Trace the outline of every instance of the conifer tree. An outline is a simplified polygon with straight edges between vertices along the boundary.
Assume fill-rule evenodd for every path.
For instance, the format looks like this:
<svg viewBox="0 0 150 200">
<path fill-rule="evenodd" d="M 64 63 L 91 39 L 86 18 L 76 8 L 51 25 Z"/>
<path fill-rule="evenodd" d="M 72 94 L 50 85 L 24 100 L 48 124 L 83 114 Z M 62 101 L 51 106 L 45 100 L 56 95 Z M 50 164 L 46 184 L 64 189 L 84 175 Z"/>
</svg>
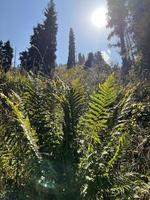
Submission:
<svg viewBox="0 0 150 200">
<path fill-rule="evenodd" d="M 75 67 L 75 38 L 74 33 L 72 28 L 70 28 L 69 39 L 69 52 L 67 66 L 68 69 L 73 67 L 74 65 Z"/>
<path fill-rule="evenodd" d="M 79 65 L 83 65 L 85 62 L 85 58 L 84 54 L 79 53 L 78 56 L 78 63 Z"/>
<path fill-rule="evenodd" d="M 11 67 L 13 56 L 13 49 L 10 44 L 10 41 L 8 41 L 4 43 L 2 49 L 2 67 L 5 72 L 7 72 Z"/>
<path fill-rule="evenodd" d="M 24 52 L 20 53 L 20 57 L 21 65 L 22 68 L 28 71 L 30 70 L 30 66 L 29 68 L 30 64 L 28 61 L 28 51 L 22 51 Z"/>
<path fill-rule="evenodd" d="M 88 58 L 85 64 L 85 65 L 87 68 L 91 68 L 93 66 L 94 62 L 94 56 L 92 52 L 91 51 L 88 55 Z"/>
<path fill-rule="evenodd" d="M 42 24 L 38 24 L 33 30 L 33 35 L 31 36 L 30 43 L 30 48 L 26 51 L 25 51 L 20 54 L 21 65 L 23 68 L 25 64 L 29 66 L 24 67 L 26 68 L 24 69 L 31 70 L 36 73 L 39 71 L 48 75 L 52 76 L 55 68 L 56 63 L 56 59 L 57 33 L 57 18 L 55 8 L 55 4 L 53 0 L 51 0 L 48 5 L 49 6 L 45 9 L 44 16 L 45 14 L 45 19 Z"/>
<path fill-rule="evenodd" d="M 99 51 L 97 51 L 94 55 L 94 62 L 96 65 L 100 65 L 104 64 L 104 60 L 102 56 L 102 53 Z"/>
<path fill-rule="evenodd" d="M 82 65 L 82 54 L 80 52 L 78 55 L 78 64 L 81 65 Z"/>
<path fill-rule="evenodd" d="M 4 42 L 0 41 L 0 67 L 2 64 L 2 53 L 3 43 Z"/>
<path fill-rule="evenodd" d="M 148 40 L 149 42 L 150 34 L 150 1 L 148 0 L 141 0 L 143 1 L 137 0 L 133 0 L 135 1 L 129 1 L 129 8 L 131 21 L 130 25 L 130 29 L 134 36 L 134 40 L 137 48 L 137 53 L 142 55 L 141 69 L 139 70 L 140 74 L 140 76 L 144 78 L 144 77 L 148 75 L 149 77 L 150 69 L 150 46 Z"/>
<path fill-rule="evenodd" d="M 108 10 L 108 27 L 112 29 L 112 31 L 109 36 L 108 39 L 110 39 L 114 36 L 118 36 L 117 37 L 119 40 L 117 44 L 112 46 L 119 47 L 120 49 L 120 54 L 122 58 L 122 73 L 123 77 L 128 74 L 130 67 L 130 62 L 128 56 L 128 50 L 127 50 L 125 37 L 127 24 L 126 23 L 126 18 L 128 14 L 128 10 L 126 6 L 126 0 L 118 0 L 110 1 L 112 0 L 107 0 Z"/>
<path fill-rule="evenodd" d="M 85 56 L 86 55 L 82 54 L 82 63 L 85 64 Z"/>
<path fill-rule="evenodd" d="M 43 36 L 42 32 L 43 30 L 43 25 L 39 24 L 33 29 L 34 34 L 31 36 L 30 43 L 31 46 L 28 51 L 29 57 L 28 68 L 32 69 L 32 71 L 36 73 L 36 72 L 40 71 L 44 72 L 43 67 L 43 43 L 45 39 Z"/>
<path fill-rule="evenodd" d="M 43 41 L 43 56 L 44 64 L 46 68 L 46 73 L 51 74 L 52 74 L 55 68 L 56 62 L 56 55 L 57 37 L 56 39 L 57 33 L 57 18 L 55 9 L 55 5 L 53 0 L 51 0 L 49 4 L 48 5 L 47 9 L 46 9 L 44 14 L 46 18 L 43 25 L 44 30 L 43 33 L 44 40 Z"/>
</svg>

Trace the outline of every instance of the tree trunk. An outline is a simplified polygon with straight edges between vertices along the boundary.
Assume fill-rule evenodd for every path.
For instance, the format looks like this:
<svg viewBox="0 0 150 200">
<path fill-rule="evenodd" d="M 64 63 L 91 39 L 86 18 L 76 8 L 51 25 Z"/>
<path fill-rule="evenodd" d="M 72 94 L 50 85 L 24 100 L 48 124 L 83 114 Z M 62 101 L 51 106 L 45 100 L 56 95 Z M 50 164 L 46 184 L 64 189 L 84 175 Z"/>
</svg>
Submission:
<svg viewBox="0 0 150 200">
<path fill-rule="evenodd" d="M 124 79 L 125 76 L 128 75 L 130 66 L 129 61 L 127 57 L 127 52 L 125 42 L 124 33 L 121 33 L 120 36 L 121 49 L 122 63 L 122 71 L 121 69 L 122 73 L 122 78 Z"/>
</svg>

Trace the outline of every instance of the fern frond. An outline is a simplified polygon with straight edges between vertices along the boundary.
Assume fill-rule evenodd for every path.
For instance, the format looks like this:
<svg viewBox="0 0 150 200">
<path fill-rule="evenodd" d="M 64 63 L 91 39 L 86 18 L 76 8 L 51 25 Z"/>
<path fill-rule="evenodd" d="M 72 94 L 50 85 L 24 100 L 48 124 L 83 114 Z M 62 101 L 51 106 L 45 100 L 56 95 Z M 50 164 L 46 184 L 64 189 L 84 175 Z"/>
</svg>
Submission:
<svg viewBox="0 0 150 200">
<path fill-rule="evenodd" d="M 108 166 L 106 168 L 106 172 L 107 174 L 110 170 L 111 169 L 113 168 L 115 163 L 117 162 L 121 155 L 125 144 L 126 142 L 126 138 L 128 134 L 129 133 L 124 133 L 119 139 L 118 144 L 115 150 L 114 154 L 108 163 Z"/>
<path fill-rule="evenodd" d="M 81 120 L 81 124 L 82 124 L 86 127 L 88 135 L 88 136 L 96 142 L 100 143 L 100 140 L 99 133 L 107 127 L 107 123 L 111 113 L 110 107 L 112 106 L 115 101 L 117 97 L 118 88 L 116 86 L 115 81 L 114 74 L 113 74 L 108 77 L 108 78 L 103 84 L 98 86 L 98 90 L 93 93 L 94 94 L 90 96 L 90 101 L 88 110 L 84 117 Z"/>
<path fill-rule="evenodd" d="M 71 152 L 74 148 L 77 152 L 76 146 L 75 148 L 77 142 L 76 140 L 77 138 L 77 127 L 79 119 L 82 113 L 83 101 L 83 97 L 81 93 L 76 89 L 70 88 L 72 89 L 67 89 L 65 98 L 61 101 L 61 105 L 63 110 L 63 116 L 64 114 L 63 121 L 63 145 L 65 149 L 65 151 L 69 153 L 70 154 L 69 158 L 71 156 Z"/>
<path fill-rule="evenodd" d="M 132 99 L 135 89 L 135 87 L 127 88 L 126 89 L 126 93 L 125 91 L 124 97 L 121 98 L 120 102 L 116 105 L 114 109 L 114 113 L 118 112 L 117 113 L 117 115 L 115 115 L 117 118 L 116 124 L 115 122 L 110 134 L 111 136 L 109 143 L 108 141 L 108 146 L 106 146 L 106 149 L 113 149 L 113 155 L 111 152 L 111 157 L 107 164 L 108 164 L 106 168 L 106 173 L 107 173 L 114 167 L 116 162 L 120 159 L 120 155 L 121 156 L 125 146 L 129 132 L 130 127 L 131 111 L 131 106 L 133 101 L 133 97 Z"/>
<path fill-rule="evenodd" d="M 17 97 L 18 101 L 16 105 L 14 102 L 13 102 L 6 96 L 2 93 L 0 93 L 0 96 L 7 104 L 12 110 L 13 114 L 16 116 L 17 120 L 22 128 L 24 132 L 24 135 L 27 140 L 29 144 L 29 145 L 34 152 L 38 159 L 41 159 L 41 156 L 38 150 L 37 142 L 37 138 L 36 133 L 32 128 L 30 124 L 30 122 L 28 116 L 25 116 L 23 112 L 21 111 L 20 110 L 19 105 L 20 99 L 18 99 L 18 95 L 15 94 L 17 93 L 13 93 L 16 99 Z"/>
</svg>

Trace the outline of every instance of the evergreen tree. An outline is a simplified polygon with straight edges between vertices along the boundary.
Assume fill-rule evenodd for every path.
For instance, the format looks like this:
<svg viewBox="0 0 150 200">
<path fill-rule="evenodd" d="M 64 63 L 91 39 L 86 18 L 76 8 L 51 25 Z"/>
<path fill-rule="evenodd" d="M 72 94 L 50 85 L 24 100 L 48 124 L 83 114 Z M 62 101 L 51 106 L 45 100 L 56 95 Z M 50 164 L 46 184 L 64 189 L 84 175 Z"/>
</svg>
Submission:
<svg viewBox="0 0 150 200">
<path fill-rule="evenodd" d="M 84 54 L 79 53 L 78 56 L 78 63 L 79 65 L 83 65 L 85 62 L 85 58 Z"/>
<path fill-rule="evenodd" d="M 74 33 L 72 28 L 70 28 L 69 39 L 69 52 L 67 65 L 68 69 L 73 67 L 74 65 L 75 67 L 75 38 Z"/>
<path fill-rule="evenodd" d="M 29 57 L 28 67 L 30 70 L 31 68 L 33 72 L 38 73 L 36 72 L 41 71 L 45 73 L 46 73 L 43 68 L 43 49 L 45 37 L 44 39 L 43 34 L 43 25 L 39 24 L 33 29 L 34 34 L 31 37 L 30 42 L 31 46 L 28 51 Z"/>
<path fill-rule="evenodd" d="M 2 53 L 3 43 L 4 42 L 0 41 L 0 67 L 2 64 Z"/>
<path fill-rule="evenodd" d="M 85 56 L 86 55 L 82 54 L 82 63 L 85 64 Z"/>
<path fill-rule="evenodd" d="M 10 44 L 10 41 L 8 41 L 4 43 L 2 49 L 2 67 L 5 72 L 7 72 L 11 67 L 13 56 L 13 49 Z"/>
<path fill-rule="evenodd" d="M 55 68 L 56 62 L 56 55 L 57 37 L 56 39 L 57 33 L 57 18 L 55 9 L 55 5 L 53 0 L 51 0 L 49 4 L 48 3 L 48 7 L 45 11 L 45 13 L 44 13 L 46 18 L 43 25 L 44 30 L 43 33 L 44 40 L 43 41 L 43 58 L 44 62 L 43 65 L 45 65 L 45 72 L 52 75 Z"/>
<path fill-rule="evenodd" d="M 104 60 L 100 51 L 99 51 L 95 53 L 94 56 L 94 63 L 97 65 L 103 65 L 105 61 Z"/>
<path fill-rule="evenodd" d="M 28 63 L 28 51 L 22 51 L 24 52 L 20 53 L 20 57 L 21 65 L 22 68 L 28 71 L 30 70 L 29 65 L 31 63 Z"/>
<path fill-rule="evenodd" d="M 78 55 L 78 64 L 81 65 L 82 65 L 82 54 L 80 52 Z"/>
<path fill-rule="evenodd" d="M 78 56 L 78 63 L 79 65 L 83 65 L 85 62 L 85 58 L 84 54 L 79 53 Z"/>
<path fill-rule="evenodd" d="M 42 24 L 38 24 L 33 30 L 33 35 L 31 36 L 30 43 L 30 47 L 27 51 L 23 52 L 20 54 L 21 66 L 28 70 L 31 70 L 36 73 L 40 71 L 48 75 L 52 76 L 55 68 L 56 62 L 56 55 L 57 37 L 56 39 L 57 33 L 57 18 L 55 8 L 55 4 L 53 0 L 51 0 L 48 5 L 44 12 L 45 18 L 44 22 Z M 25 67 L 25 62 L 28 66 Z"/>
<path fill-rule="evenodd" d="M 85 65 L 87 68 L 91 68 L 93 66 L 94 62 L 94 56 L 92 52 L 91 51 L 88 55 L 88 58 L 85 64 Z"/>
<path fill-rule="evenodd" d="M 123 77 L 128 74 L 130 67 L 130 61 L 128 55 L 128 51 L 126 46 L 126 42 L 125 38 L 127 29 L 126 18 L 128 14 L 128 8 L 127 10 L 126 4 L 127 0 L 118 0 L 110 1 L 112 0 L 107 0 L 108 8 L 108 27 L 112 29 L 112 31 L 109 36 L 108 39 L 110 39 L 114 36 L 117 36 L 119 39 L 119 41 L 115 46 L 120 48 L 120 52 L 122 59 L 122 75 Z"/>
<path fill-rule="evenodd" d="M 130 29 L 133 35 L 134 35 L 134 39 L 137 49 L 137 53 L 142 55 L 142 60 L 141 65 L 142 67 L 139 72 L 140 72 L 140 74 L 143 78 L 149 74 L 150 73 L 150 69 L 149 65 L 150 61 L 150 45 L 148 41 L 149 41 L 150 35 L 150 1 L 148 0 L 141 0 L 143 1 L 137 0 L 133 0 L 135 1 L 129 1 L 130 17 L 131 18 Z"/>
</svg>

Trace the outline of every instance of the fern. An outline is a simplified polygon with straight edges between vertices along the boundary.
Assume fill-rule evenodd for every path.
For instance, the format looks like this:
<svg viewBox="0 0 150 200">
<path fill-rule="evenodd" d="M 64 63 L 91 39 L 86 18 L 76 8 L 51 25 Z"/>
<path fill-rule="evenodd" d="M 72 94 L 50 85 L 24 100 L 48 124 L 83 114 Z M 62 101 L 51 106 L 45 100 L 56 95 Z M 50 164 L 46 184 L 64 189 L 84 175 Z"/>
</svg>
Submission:
<svg viewBox="0 0 150 200">
<path fill-rule="evenodd" d="M 37 134 L 38 140 L 39 150 L 42 154 L 44 156 L 45 154 L 45 157 L 53 160 L 56 155 L 57 150 L 57 146 L 60 144 L 61 140 L 61 123 L 60 125 L 61 118 L 58 103 L 55 97 L 55 93 L 57 92 L 57 83 L 48 79 L 45 77 L 41 77 L 41 76 L 34 78 L 30 75 L 30 80 L 26 85 L 26 87 L 24 95 L 22 96 L 22 100 L 24 104 L 25 109 L 28 114 L 32 127 L 34 128 Z"/>
<path fill-rule="evenodd" d="M 79 196 L 79 189 L 76 175 L 79 162 L 79 158 L 80 156 L 78 152 L 79 147 L 78 143 L 79 138 L 78 131 L 78 125 L 79 119 L 82 113 L 83 103 L 83 96 L 79 88 L 72 88 L 66 87 L 63 95 L 61 95 L 57 97 L 60 103 L 60 109 L 62 109 L 63 116 L 62 121 L 62 130 L 63 134 L 62 136 L 63 138 L 60 151 L 61 153 L 61 160 L 62 166 L 62 170 L 60 176 L 59 183 L 63 189 L 60 193 L 63 197 L 63 199 L 71 199 L 74 195 L 75 199 L 80 197 Z"/>
<path fill-rule="evenodd" d="M 41 159 L 41 156 L 38 150 L 37 141 L 37 137 L 35 132 L 31 127 L 30 122 L 28 116 L 25 116 L 22 111 L 19 110 L 20 100 L 18 96 L 13 91 L 13 93 L 15 97 L 18 101 L 18 102 L 13 103 L 9 98 L 2 93 L 0 93 L 0 97 L 5 100 L 5 101 L 10 108 L 11 108 L 14 115 L 16 116 L 17 120 L 22 128 L 24 132 L 24 135 L 28 142 L 30 147 L 34 152 L 38 159 Z"/>
<path fill-rule="evenodd" d="M 98 86 L 98 90 L 91 95 L 90 97 L 90 101 L 88 110 L 82 120 L 81 123 L 82 124 L 86 127 L 88 135 L 88 137 L 95 141 L 97 144 L 97 142 L 100 143 L 100 133 L 101 131 L 106 129 L 107 127 L 108 120 L 111 114 L 111 112 L 110 108 L 114 103 L 117 97 L 117 92 L 118 90 L 116 86 L 115 81 L 114 74 L 113 74 L 108 77 L 108 78 L 103 84 Z"/>
<path fill-rule="evenodd" d="M 80 173 L 84 174 L 83 182 L 87 184 L 86 190 L 84 183 L 83 191 L 83 195 L 85 199 L 102 199 L 109 198 L 113 196 L 113 188 L 117 189 L 119 194 L 120 192 L 129 193 L 130 196 L 130 188 L 126 186 L 122 179 L 121 180 L 118 173 L 118 177 L 114 177 L 117 173 L 117 166 L 120 166 L 120 160 L 125 148 L 127 141 L 128 136 L 130 129 L 131 111 L 131 107 L 133 100 L 133 92 L 136 88 L 130 88 L 125 90 L 126 92 L 123 99 L 119 92 L 117 97 L 117 93 L 112 92 L 106 93 L 108 92 L 103 92 L 103 96 L 106 95 L 106 97 L 100 98 L 100 100 L 96 98 L 92 104 L 92 108 L 90 102 L 89 109 L 86 114 L 90 119 L 90 125 L 87 130 L 87 125 L 89 122 L 85 122 L 86 129 L 85 133 L 92 128 L 92 135 L 94 132 L 94 137 L 92 137 L 92 140 L 87 140 L 88 144 L 83 143 L 92 149 L 88 150 L 83 147 L 83 149 L 85 152 L 85 157 L 81 161 L 80 168 L 86 171 Z M 105 138 L 101 140 L 99 139 L 101 130 Z M 103 99 L 107 99 L 107 95 L 112 97 L 110 101 L 103 101 Z M 114 185 L 120 178 L 120 186 L 116 187 Z M 96 92 L 94 97 L 99 96 Z M 96 108 L 99 112 L 95 112 Z M 106 108 L 104 103 L 104 102 L 106 102 Z M 83 121 L 82 122 L 82 126 L 84 126 Z M 115 197 L 117 198 L 117 191 Z M 88 176 L 88 179 L 84 178 Z M 111 126 L 109 125 L 111 121 Z M 117 99 L 120 98 L 120 101 Z M 95 138 L 95 134 L 96 136 L 96 141 Z M 114 101 L 117 100 L 117 102 Z M 94 109 L 94 111 L 91 110 Z M 106 119 L 106 121 L 103 120 Z"/>
<path fill-rule="evenodd" d="M 83 94 L 83 88 L 79 89 L 80 80 L 76 79 L 72 81 L 68 73 L 68 86 L 57 77 L 53 80 L 37 75 L 23 76 L 24 81 L 20 75 L 14 79 L 11 73 L 0 80 L 0 143 L 0 174 L 1 178 L 0 183 L 0 198 L 5 199 L 11 199 L 14 193 L 21 194 L 15 199 L 34 199 L 36 195 L 40 199 L 73 199 L 100 200 L 107 199 L 124 200 L 137 198 L 142 199 L 149 199 L 149 130 L 149 101 L 148 90 L 144 88 L 144 94 L 142 94 L 142 85 L 134 86 L 127 86 L 122 91 L 116 82 L 114 74 L 110 75 L 104 83 L 99 85 L 94 93 L 90 96 L 89 103 L 85 102 Z"/>
</svg>

